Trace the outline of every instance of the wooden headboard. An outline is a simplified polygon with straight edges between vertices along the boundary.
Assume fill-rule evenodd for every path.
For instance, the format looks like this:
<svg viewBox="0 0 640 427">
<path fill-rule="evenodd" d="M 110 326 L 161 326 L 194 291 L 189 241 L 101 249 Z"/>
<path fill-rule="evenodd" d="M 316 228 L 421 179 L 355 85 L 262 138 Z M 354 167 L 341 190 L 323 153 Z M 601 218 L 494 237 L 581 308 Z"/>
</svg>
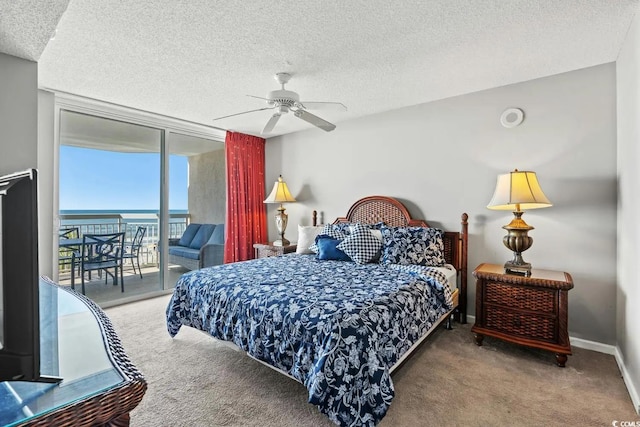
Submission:
<svg viewBox="0 0 640 427">
<path fill-rule="evenodd" d="M 389 226 L 415 226 L 430 227 L 426 221 L 419 219 L 413 219 L 403 204 L 394 198 L 383 196 L 369 196 L 356 201 L 349 209 L 346 216 L 337 218 L 333 223 L 347 222 L 371 224 L 382 222 Z M 461 216 L 461 232 L 444 231 L 444 249 L 446 262 L 453 265 L 457 269 L 459 282 L 458 287 L 460 291 L 458 308 L 456 314 L 457 320 L 466 324 L 467 300 L 467 258 L 468 236 L 468 215 L 464 212 Z M 314 210 L 313 222 L 315 226 L 316 218 Z"/>
</svg>

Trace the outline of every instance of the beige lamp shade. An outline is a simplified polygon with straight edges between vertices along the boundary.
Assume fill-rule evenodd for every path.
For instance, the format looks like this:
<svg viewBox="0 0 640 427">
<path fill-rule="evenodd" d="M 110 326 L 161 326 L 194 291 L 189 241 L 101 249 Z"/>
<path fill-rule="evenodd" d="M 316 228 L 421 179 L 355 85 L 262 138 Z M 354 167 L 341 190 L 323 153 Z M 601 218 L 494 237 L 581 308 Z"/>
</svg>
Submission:
<svg viewBox="0 0 640 427">
<path fill-rule="evenodd" d="M 552 205 L 543 192 L 540 186 L 535 172 L 527 171 L 518 171 L 517 169 L 512 172 L 499 175 L 493 196 L 487 207 L 493 210 L 504 210 L 517 211 L 550 207 Z"/>
<path fill-rule="evenodd" d="M 286 183 L 283 181 L 282 176 L 279 176 L 278 181 L 275 182 L 272 190 L 268 197 L 264 201 L 264 203 L 275 203 L 296 202 L 295 198 L 291 194 L 288 188 Z"/>
</svg>

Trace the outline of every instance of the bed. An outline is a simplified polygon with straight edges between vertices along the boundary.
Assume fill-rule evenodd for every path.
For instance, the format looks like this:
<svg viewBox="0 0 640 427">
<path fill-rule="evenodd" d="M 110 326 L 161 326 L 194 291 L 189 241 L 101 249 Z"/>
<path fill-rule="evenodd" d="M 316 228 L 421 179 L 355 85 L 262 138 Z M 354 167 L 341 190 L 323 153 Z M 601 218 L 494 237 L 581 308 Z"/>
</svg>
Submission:
<svg viewBox="0 0 640 427">
<path fill-rule="evenodd" d="M 319 255 L 289 254 L 211 267 L 186 273 L 179 280 L 167 308 L 167 327 L 170 335 L 175 336 L 182 326 L 193 327 L 223 341 L 232 343 L 253 358 L 302 383 L 309 392 L 309 401 L 338 425 L 376 425 L 386 414 L 394 395 L 391 373 L 400 367 L 421 343 L 443 322 L 449 323 L 452 316 L 462 323 L 466 323 L 467 251 L 467 214 L 462 214 L 460 232 L 434 230 L 424 221 L 411 218 L 406 208 L 396 198 L 372 196 L 357 200 L 345 215 L 323 230 L 351 229 L 351 234 L 365 233 L 362 229 L 382 228 L 382 234 L 397 230 L 439 231 L 441 236 L 442 262 L 438 267 L 422 266 L 404 262 L 400 265 L 385 258 L 378 262 L 355 262 L 318 259 Z"/>
</svg>

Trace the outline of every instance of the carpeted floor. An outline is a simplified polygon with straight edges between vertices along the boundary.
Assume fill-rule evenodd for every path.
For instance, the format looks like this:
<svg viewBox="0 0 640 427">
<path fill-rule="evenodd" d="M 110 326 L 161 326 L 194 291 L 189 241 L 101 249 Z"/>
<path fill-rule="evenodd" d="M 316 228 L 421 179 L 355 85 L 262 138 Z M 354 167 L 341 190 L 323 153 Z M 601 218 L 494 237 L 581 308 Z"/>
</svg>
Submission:
<svg viewBox="0 0 640 427">
<path fill-rule="evenodd" d="M 640 422 L 640 416 L 636 414 L 613 356 L 575 348 L 564 369 L 555 366 L 552 354 L 513 345 L 487 337 L 481 348 L 474 344 L 469 325 L 454 324 L 454 331 L 439 329 L 393 377 L 396 395 L 381 426 L 611 426 L 614 420 Z M 128 354 L 147 379 L 148 389 L 141 403 L 132 413 L 131 426 L 333 426 L 326 417 L 306 401 L 307 391 L 302 385 L 200 332 L 185 326 L 173 340 L 166 331 L 164 314 L 169 298 L 166 296 L 106 309 Z"/>
</svg>

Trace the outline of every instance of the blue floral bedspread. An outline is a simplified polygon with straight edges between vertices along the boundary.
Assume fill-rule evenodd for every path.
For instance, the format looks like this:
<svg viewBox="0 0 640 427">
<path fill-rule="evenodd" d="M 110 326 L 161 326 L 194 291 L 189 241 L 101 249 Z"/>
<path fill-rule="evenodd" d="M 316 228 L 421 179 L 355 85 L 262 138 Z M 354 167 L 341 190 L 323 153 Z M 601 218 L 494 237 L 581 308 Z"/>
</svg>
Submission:
<svg viewBox="0 0 640 427">
<path fill-rule="evenodd" d="M 452 308 L 449 287 L 445 275 L 427 267 L 413 271 L 404 271 L 391 265 L 316 260 L 313 255 L 297 255 L 291 254 L 211 267 L 184 274 L 177 283 L 166 312 L 169 335 L 175 336 L 183 324 L 206 332 L 219 339 L 231 341 L 254 357 L 285 372 L 305 385 L 309 392 L 309 400 L 339 426 L 376 425 L 385 415 L 395 393 L 389 370 L 393 365 L 439 318 Z"/>
</svg>

